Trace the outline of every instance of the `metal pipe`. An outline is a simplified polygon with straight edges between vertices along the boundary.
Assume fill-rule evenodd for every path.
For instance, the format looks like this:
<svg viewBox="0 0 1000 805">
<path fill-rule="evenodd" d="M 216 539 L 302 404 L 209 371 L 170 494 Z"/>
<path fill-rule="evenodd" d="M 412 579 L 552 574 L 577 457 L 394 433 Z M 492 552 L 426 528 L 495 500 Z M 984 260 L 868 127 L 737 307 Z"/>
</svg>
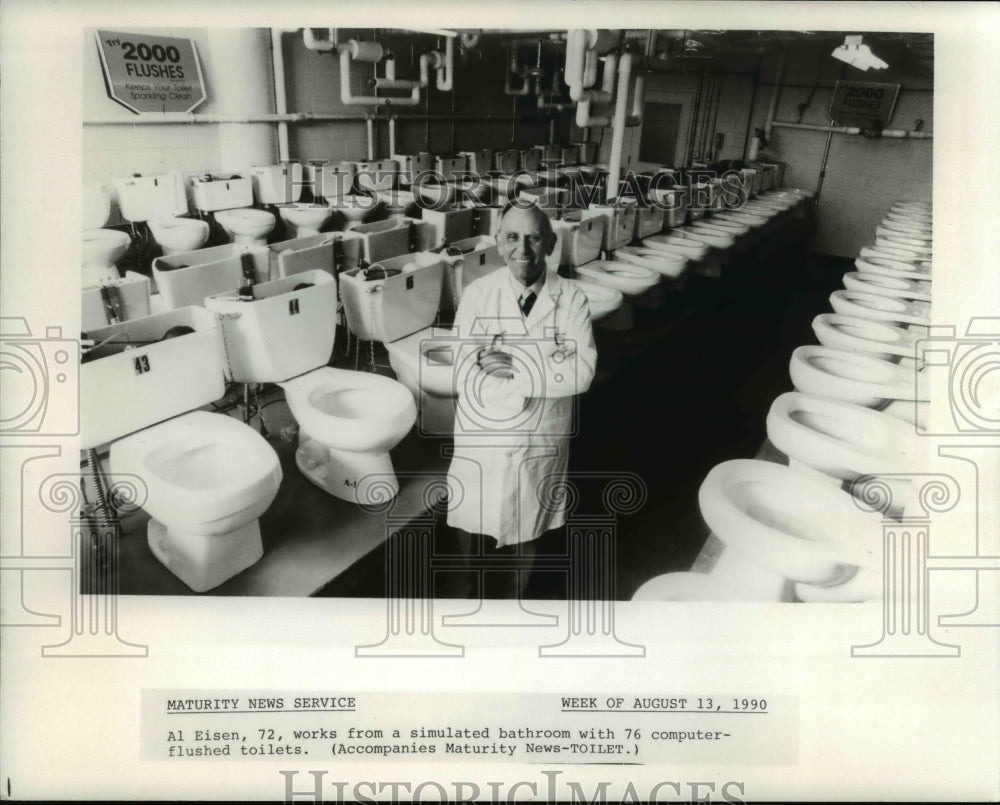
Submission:
<svg viewBox="0 0 1000 805">
<path fill-rule="evenodd" d="M 366 125 L 367 147 L 367 157 L 369 161 L 373 161 L 375 157 L 374 144 L 374 120 L 373 116 L 369 115 L 365 118 Z"/>
<path fill-rule="evenodd" d="M 279 115 L 287 115 L 287 102 L 285 82 L 285 74 L 281 35 L 280 30 L 272 28 L 270 32 L 271 38 L 272 61 L 275 101 L 275 112 Z M 286 121 L 278 121 L 277 126 L 278 150 L 279 163 L 289 159 L 288 127 Z"/>
<path fill-rule="evenodd" d="M 824 180 L 834 132 L 829 130 L 819 173 L 818 181 L 814 197 L 812 201 L 814 210 L 818 205 L 820 196 Z"/>
<path fill-rule="evenodd" d="M 699 77 L 698 84 L 695 95 L 693 106 L 691 122 L 689 126 L 687 142 L 687 152 L 686 165 L 690 165 L 693 159 L 695 137 L 697 120 L 699 113 L 705 75 L 703 70 Z"/>
<path fill-rule="evenodd" d="M 787 59 L 787 52 L 782 50 L 779 55 L 775 86 L 769 104 L 764 129 L 766 139 L 769 140 L 771 136 L 771 130 L 774 122 L 784 77 Z"/>
<path fill-rule="evenodd" d="M 389 155 L 392 156 L 396 154 L 396 116 L 392 115 L 389 119 L 388 129 L 389 137 Z"/>
<path fill-rule="evenodd" d="M 848 135 L 860 135 L 864 131 L 859 127 L 846 127 L 828 126 L 816 124 L 802 124 L 790 122 L 774 121 L 771 126 L 776 127 L 812 131 L 829 132 Z M 884 129 L 879 134 L 884 137 L 899 139 L 932 139 L 934 132 L 892 129 Z"/>
<path fill-rule="evenodd" d="M 754 73 L 751 97 L 748 112 L 744 142 L 743 160 L 747 162 L 754 107 L 759 84 L 759 70 L 761 65 L 762 57 L 758 56 L 758 60 L 757 69 Z"/>
<path fill-rule="evenodd" d="M 196 125 L 273 123 L 284 122 L 293 124 L 323 122 L 345 122 L 364 123 L 367 116 L 355 114 L 298 113 L 253 115 L 230 115 L 167 113 L 152 117 L 144 116 L 132 118 L 93 118 L 82 121 L 82 125 L 165 125 L 188 124 Z M 419 114 L 400 114 L 400 119 L 411 121 L 450 121 L 485 122 L 510 120 L 515 115 L 499 114 Z M 515 116 L 529 120 L 548 120 L 549 116 L 536 113 L 527 112 Z"/>
<path fill-rule="evenodd" d="M 719 109 L 721 102 L 722 80 L 716 75 L 717 85 L 717 89 L 715 102 L 715 106 L 712 118 L 711 131 L 709 141 L 713 156 L 711 161 L 715 161 L 718 157 L 714 150 L 714 143 L 717 130 L 717 121 Z"/>
<path fill-rule="evenodd" d="M 617 198 L 621 175 L 621 163 L 623 152 L 628 95 L 632 64 L 632 54 L 627 52 L 622 55 L 618 65 L 618 79 L 617 94 L 612 133 L 612 140 L 609 164 L 609 175 L 607 188 L 608 200 Z"/>
</svg>

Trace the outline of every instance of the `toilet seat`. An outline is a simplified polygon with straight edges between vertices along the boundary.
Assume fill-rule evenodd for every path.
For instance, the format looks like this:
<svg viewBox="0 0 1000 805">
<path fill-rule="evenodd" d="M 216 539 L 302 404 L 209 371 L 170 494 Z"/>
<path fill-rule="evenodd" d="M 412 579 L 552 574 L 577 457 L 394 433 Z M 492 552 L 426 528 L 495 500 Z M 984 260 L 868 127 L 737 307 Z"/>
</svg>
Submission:
<svg viewBox="0 0 1000 805">
<path fill-rule="evenodd" d="M 915 303 L 909 303 L 901 299 L 862 291 L 844 289 L 833 292 L 829 299 L 834 312 L 880 321 L 895 322 L 926 327 L 930 325 L 930 320 Z"/>
<path fill-rule="evenodd" d="M 678 233 L 684 237 L 718 249 L 725 249 L 730 248 L 735 245 L 736 239 L 732 234 L 713 234 L 710 232 L 700 231 L 692 225 L 677 227 L 673 231 Z"/>
<path fill-rule="evenodd" d="M 909 245 L 900 244 L 897 240 L 891 240 L 884 237 L 876 237 L 876 247 L 884 253 L 905 260 L 916 261 L 920 260 L 928 262 L 931 258 L 931 250 Z"/>
<path fill-rule="evenodd" d="M 855 265 L 860 274 L 872 274 L 916 282 L 923 282 L 930 286 L 932 280 L 930 272 L 911 264 L 901 263 L 874 257 L 866 259 L 858 257 L 855 261 Z"/>
<path fill-rule="evenodd" d="M 928 223 L 923 223 L 901 220 L 886 216 L 881 222 L 879 226 L 884 229 L 889 233 L 897 233 L 905 237 L 911 236 L 926 240 L 931 240 L 933 229 L 932 225 Z"/>
<path fill-rule="evenodd" d="M 711 470 L 699 490 L 699 504 L 703 518 L 715 534 L 732 550 L 777 575 L 803 582 L 823 584 L 835 583 L 852 575 L 855 567 L 875 567 L 881 565 L 881 530 L 878 518 L 867 517 L 854 504 L 850 495 L 840 489 L 779 464 L 753 459 L 739 459 L 724 462 Z"/>
<path fill-rule="evenodd" d="M 245 519 L 256 518 L 266 510 L 276 494 L 282 475 L 277 453 L 259 433 L 231 416 L 194 410 L 112 442 L 110 463 L 116 473 L 132 473 L 144 479 L 148 488 L 148 499 L 143 507 L 157 520 L 207 535 L 226 531 L 233 513 L 243 513 Z M 256 512 L 249 518 L 244 515 L 249 508 Z"/>
<path fill-rule="evenodd" d="M 803 345 L 793 351 L 789 365 L 789 374 L 795 389 L 814 396 L 845 401 L 871 408 L 882 406 L 888 400 L 903 400 L 926 399 L 917 385 L 915 373 L 897 364 L 871 355 L 818 345 Z"/>
<path fill-rule="evenodd" d="M 915 358 L 915 342 L 921 335 L 911 330 L 905 330 L 886 323 L 835 313 L 820 314 L 814 318 L 812 327 L 820 343 L 825 346 L 879 355 L 894 356 L 912 360 Z"/>
<path fill-rule="evenodd" d="M 708 230 L 717 230 L 724 234 L 732 234 L 738 236 L 745 235 L 751 231 L 751 227 L 747 224 L 731 220 L 726 218 L 724 213 L 717 213 L 708 218 L 703 219 L 693 224 L 696 228 Z"/>
<path fill-rule="evenodd" d="M 416 412 L 413 399 L 406 387 L 392 379 L 371 373 L 323 367 L 278 384 L 284 389 L 289 406 L 303 430 L 325 444 L 336 444 L 338 449 L 359 452 L 386 449 L 398 442 L 400 430 L 404 433 L 414 424 Z"/>
<path fill-rule="evenodd" d="M 646 247 L 684 255 L 696 260 L 704 259 L 709 254 L 709 247 L 705 244 L 683 237 L 668 235 L 656 235 L 645 239 L 643 243 Z"/>
<path fill-rule="evenodd" d="M 887 414 L 844 401 L 830 400 L 798 392 L 787 392 L 774 399 L 766 418 L 767 435 L 772 444 L 787 456 L 831 477 L 844 481 L 853 481 L 864 474 L 918 472 L 922 464 L 913 428 Z"/>
</svg>

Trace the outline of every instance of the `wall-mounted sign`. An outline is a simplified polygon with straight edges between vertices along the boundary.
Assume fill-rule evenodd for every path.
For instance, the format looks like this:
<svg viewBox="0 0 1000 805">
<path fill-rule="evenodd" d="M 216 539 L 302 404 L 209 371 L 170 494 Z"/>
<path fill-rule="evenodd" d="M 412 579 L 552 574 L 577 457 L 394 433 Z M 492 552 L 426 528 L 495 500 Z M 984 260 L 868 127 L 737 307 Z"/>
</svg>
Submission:
<svg viewBox="0 0 1000 805">
<path fill-rule="evenodd" d="M 891 119 L 901 86 L 897 84 L 847 81 L 837 81 L 830 106 L 829 116 L 836 125 L 876 129 L 884 128 Z"/>
<path fill-rule="evenodd" d="M 96 36 L 108 97 L 137 114 L 147 112 L 190 112 L 206 99 L 203 75 L 194 42 L 190 39 L 121 33 L 99 30 Z"/>
</svg>

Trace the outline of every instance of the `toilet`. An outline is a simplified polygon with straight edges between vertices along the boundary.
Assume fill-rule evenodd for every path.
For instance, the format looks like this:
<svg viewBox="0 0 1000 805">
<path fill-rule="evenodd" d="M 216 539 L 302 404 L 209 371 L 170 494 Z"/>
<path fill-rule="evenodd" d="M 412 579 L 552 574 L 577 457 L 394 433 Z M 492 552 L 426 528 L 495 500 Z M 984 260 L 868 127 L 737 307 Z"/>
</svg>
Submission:
<svg viewBox="0 0 1000 805">
<path fill-rule="evenodd" d="M 815 316 L 812 326 L 815 334 L 820 343 L 825 346 L 870 354 L 889 359 L 898 358 L 906 366 L 912 366 L 915 358 L 915 344 L 920 334 L 911 329 L 903 329 L 888 323 L 836 313 L 826 313 Z"/>
<path fill-rule="evenodd" d="M 228 242 L 250 246 L 265 246 L 268 237 L 275 225 L 275 215 L 264 210 L 253 208 L 253 183 L 250 177 L 235 176 L 227 177 L 214 177 L 207 175 L 191 178 L 192 194 L 196 208 L 203 213 L 210 214 L 222 229 Z"/>
<path fill-rule="evenodd" d="M 585 265 L 576 267 L 575 272 L 578 278 L 593 282 L 618 290 L 623 294 L 623 301 L 618 310 L 600 320 L 598 324 L 605 328 L 615 330 L 630 330 L 634 323 L 632 304 L 636 298 L 658 286 L 662 275 L 657 271 L 651 268 L 618 261 L 595 260 Z"/>
<path fill-rule="evenodd" d="M 860 257 L 855 260 L 855 265 L 859 273 L 879 275 L 887 277 L 921 283 L 928 286 L 931 282 L 930 272 L 912 264 L 902 263 L 875 257 Z"/>
<path fill-rule="evenodd" d="M 276 497 L 282 475 L 277 453 L 256 430 L 227 415 L 196 410 L 224 396 L 226 360 L 218 317 L 204 309 L 189 307 L 130 321 L 90 332 L 96 342 L 103 342 L 102 357 L 84 358 L 81 367 L 81 447 L 87 449 L 110 443 L 110 472 L 141 477 L 147 497 L 141 506 L 151 515 L 146 535 L 153 555 L 192 590 L 204 593 L 259 561 L 264 551 L 258 519 Z"/>
<path fill-rule="evenodd" d="M 119 279 L 120 275 L 115 263 L 124 255 L 132 241 L 128 233 L 115 230 L 101 228 L 109 221 L 111 213 L 110 198 L 106 188 L 102 185 L 92 184 L 84 187 L 82 202 L 82 250 L 83 288 L 97 286 L 105 282 Z"/>
<path fill-rule="evenodd" d="M 882 559 L 882 531 L 880 518 L 857 507 L 848 493 L 824 481 L 776 463 L 752 459 L 739 459 L 723 462 L 711 470 L 699 489 L 699 506 L 705 522 L 726 547 L 711 573 L 718 579 L 727 579 L 750 600 L 793 600 L 793 582 L 825 586 L 842 584 L 857 575 L 860 570 L 880 570 Z"/>
<path fill-rule="evenodd" d="M 602 285 L 592 281 L 581 279 L 570 279 L 568 281 L 583 291 L 587 299 L 591 321 L 596 322 L 617 311 L 624 302 L 624 296 L 621 291 L 606 285 Z"/>
<path fill-rule="evenodd" d="M 842 281 L 847 290 L 860 291 L 904 300 L 921 304 L 915 308 L 924 316 L 929 316 L 931 295 L 926 282 L 898 279 L 888 276 L 856 271 L 843 274 Z"/>
<path fill-rule="evenodd" d="M 288 239 L 300 238 L 318 234 L 331 217 L 333 212 L 327 203 L 303 202 L 293 202 L 278 205 L 279 214 L 290 230 Z"/>
<path fill-rule="evenodd" d="M 182 176 L 178 173 L 151 176 L 117 177 L 113 179 L 117 194 L 122 217 L 132 223 L 146 222 L 151 235 L 161 248 L 164 254 L 173 254 L 199 249 L 209 238 L 209 228 L 203 220 L 181 217 L 189 212 Z"/>
<path fill-rule="evenodd" d="M 675 281 L 684 273 L 689 261 L 689 257 L 677 252 L 673 252 L 663 249 L 647 247 L 641 244 L 637 246 L 628 246 L 618 249 L 615 253 L 614 260 L 652 269 L 662 276 Z"/>
<path fill-rule="evenodd" d="M 417 406 L 417 432 L 423 436 L 442 437 L 451 436 L 454 431 L 455 411 L 457 395 L 454 363 L 460 347 L 466 340 L 455 336 L 454 330 L 447 328 L 427 327 L 385 344 L 391 366 L 399 382 L 408 388 Z"/>
<path fill-rule="evenodd" d="M 558 220 L 552 221 L 552 226 L 557 236 L 561 235 L 561 249 L 559 263 L 561 267 L 573 267 L 583 265 L 597 259 L 600 255 L 605 235 L 605 227 L 606 219 L 604 215 L 586 210 L 576 210 L 568 213 Z"/>
<path fill-rule="evenodd" d="M 926 463 L 920 449 L 923 444 L 911 426 L 885 413 L 851 403 L 795 392 L 787 392 L 774 399 L 766 419 L 768 440 L 788 457 L 790 467 L 828 479 L 835 485 L 850 484 L 863 476 L 895 475 L 922 472 Z M 903 510 L 914 492 L 911 483 L 890 477 L 880 477 L 879 481 L 894 489 L 893 500 L 898 510 Z"/>
<path fill-rule="evenodd" d="M 466 287 L 476 280 L 506 266 L 497 248 L 495 238 L 486 234 L 456 241 L 448 246 L 442 256 L 445 266 L 442 301 L 442 309 L 457 310 Z"/>
<path fill-rule="evenodd" d="M 163 311 L 191 306 L 203 306 L 205 298 L 211 295 L 238 288 L 246 281 L 254 283 L 266 282 L 270 277 L 270 256 L 267 246 L 246 246 L 235 244 L 227 244 L 189 252 L 155 258 L 152 263 L 152 273 L 158 292 L 158 301 Z"/>
<path fill-rule="evenodd" d="M 389 453 L 413 426 L 416 413 L 410 392 L 400 383 L 378 375 L 328 367 L 336 334 L 337 284 L 332 274 L 317 269 L 255 285 L 253 301 L 243 301 L 233 292 L 207 297 L 205 307 L 221 316 L 232 380 L 241 383 L 275 383 L 283 388 L 289 408 L 299 427 L 296 465 L 306 478 L 335 497 L 359 504 L 394 496 L 399 488 Z"/>
<path fill-rule="evenodd" d="M 830 297 L 830 302 L 834 312 L 879 321 L 908 325 L 911 329 L 922 328 L 924 332 L 931 322 L 925 305 L 864 291 L 844 289 L 833 292 Z"/>
</svg>

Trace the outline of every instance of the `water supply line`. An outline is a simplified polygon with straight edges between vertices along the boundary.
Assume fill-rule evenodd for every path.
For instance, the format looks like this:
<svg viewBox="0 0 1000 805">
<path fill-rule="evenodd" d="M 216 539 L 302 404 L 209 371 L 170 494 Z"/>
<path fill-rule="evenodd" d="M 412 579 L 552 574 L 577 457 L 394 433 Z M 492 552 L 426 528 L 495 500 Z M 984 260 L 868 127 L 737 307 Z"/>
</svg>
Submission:
<svg viewBox="0 0 1000 805">
<path fill-rule="evenodd" d="M 391 157 L 396 154 L 396 115 L 390 115 L 388 125 L 389 147 L 389 153 Z"/>
<path fill-rule="evenodd" d="M 321 52 L 329 52 L 335 50 L 338 45 L 336 28 L 327 28 L 328 38 L 322 39 L 315 36 L 312 29 L 307 27 L 303 29 L 303 38 L 304 44 L 307 49 Z"/>
<path fill-rule="evenodd" d="M 777 69 L 774 89 L 769 104 L 764 128 L 765 140 L 770 140 L 772 128 L 774 124 L 783 81 L 784 80 L 787 58 L 787 52 L 782 50 L 779 55 L 779 59 Z"/>
<path fill-rule="evenodd" d="M 861 127 L 838 126 L 830 126 L 818 124 L 803 124 L 791 122 L 773 121 L 772 127 L 811 131 L 830 132 L 835 134 L 854 135 L 861 135 L 864 131 Z M 880 136 L 895 139 L 932 139 L 934 133 L 916 130 L 884 129 L 880 132 Z"/>
<path fill-rule="evenodd" d="M 367 157 L 368 161 L 373 161 L 375 158 L 374 141 L 374 116 L 369 114 L 365 116 L 367 143 Z"/>
<path fill-rule="evenodd" d="M 394 59 L 390 53 L 387 62 L 388 75 L 383 79 L 375 78 L 375 88 L 410 89 L 410 97 L 391 97 L 354 95 L 351 90 L 350 74 L 352 62 L 372 63 L 376 65 L 385 58 L 386 53 L 381 44 L 373 41 L 359 41 L 353 39 L 339 46 L 341 100 L 344 105 L 359 105 L 376 106 L 387 105 L 414 106 L 419 104 L 421 86 L 419 81 L 399 81 L 394 78 Z"/>
</svg>

